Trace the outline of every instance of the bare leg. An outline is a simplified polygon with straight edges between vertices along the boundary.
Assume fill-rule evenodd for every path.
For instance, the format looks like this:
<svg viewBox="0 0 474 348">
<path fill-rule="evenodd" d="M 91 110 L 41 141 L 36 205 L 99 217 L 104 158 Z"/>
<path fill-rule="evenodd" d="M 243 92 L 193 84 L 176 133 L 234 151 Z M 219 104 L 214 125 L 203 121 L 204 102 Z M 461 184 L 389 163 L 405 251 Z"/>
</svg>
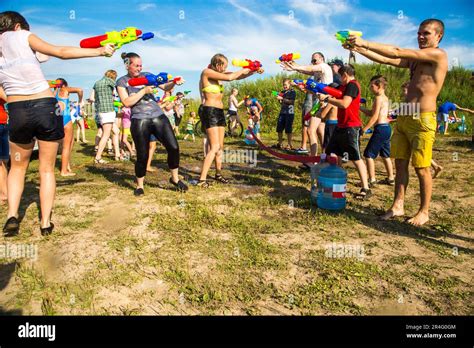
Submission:
<svg viewBox="0 0 474 348">
<path fill-rule="evenodd" d="M 301 147 L 302 149 L 306 149 L 307 144 L 308 140 L 308 127 L 304 126 L 302 128 L 302 140 Z"/>
<path fill-rule="evenodd" d="M 217 127 L 218 131 L 219 147 L 219 151 L 217 151 L 215 158 L 215 160 L 216 174 L 220 174 L 220 173 L 222 169 L 222 157 L 224 146 L 225 128 L 223 127 Z"/>
<path fill-rule="evenodd" d="M 310 144 L 310 152 L 311 156 L 316 156 L 318 147 L 317 132 L 318 128 L 321 123 L 321 119 L 317 117 L 311 117 L 310 122 L 309 129 L 308 129 Z"/>
<path fill-rule="evenodd" d="M 292 141 L 292 133 L 287 133 L 288 142 L 288 146 L 291 148 L 293 148 Z"/>
<path fill-rule="evenodd" d="M 375 166 L 374 159 L 372 158 L 367 157 L 366 159 L 368 175 L 369 177 L 369 182 L 373 182 L 376 181 L 375 172 Z"/>
<path fill-rule="evenodd" d="M 106 146 L 111 133 L 113 123 L 108 123 L 103 125 L 102 126 L 102 134 L 100 141 L 98 145 L 98 150 L 96 156 L 96 160 L 100 160 L 102 158 L 102 154 Z"/>
<path fill-rule="evenodd" d="M 408 171 L 409 160 L 401 159 L 395 159 L 395 166 L 396 170 L 395 177 L 395 195 L 393 203 L 391 207 L 380 219 L 387 220 L 393 217 L 400 216 L 404 216 L 404 201 L 406 190 L 408 186 L 409 178 L 409 169 Z"/>
<path fill-rule="evenodd" d="M 448 130 L 449 122 L 444 122 L 444 135 L 447 135 L 448 134 Z"/>
<path fill-rule="evenodd" d="M 87 140 L 85 134 L 85 123 L 84 118 L 81 118 L 79 121 L 79 125 L 81 130 L 82 136 L 82 141 L 83 143 L 87 143 Z"/>
<path fill-rule="evenodd" d="M 114 148 L 115 158 L 116 161 L 120 160 L 120 147 L 119 138 L 120 130 L 116 123 L 113 123 L 112 132 L 112 140 Z"/>
<path fill-rule="evenodd" d="M 206 130 L 208 142 L 209 149 L 208 150 L 204 160 L 202 169 L 200 177 L 200 180 L 206 180 L 208 172 L 211 166 L 212 162 L 214 162 L 215 158 L 217 154 L 220 150 L 219 136 L 219 132 L 218 128 L 224 128 L 222 127 L 213 127 Z"/>
<path fill-rule="evenodd" d="M 149 151 L 147 165 L 147 172 L 155 172 L 158 170 L 150 166 L 156 149 L 157 145 L 155 141 L 150 141 L 149 147 Z"/>
<path fill-rule="evenodd" d="M 32 151 L 34 146 L 34 142 L 27 144 L 17 144 L 10 142 L 10 147 L 11 167 L 8 175 L 7 182 L 8 210 L 8 218 L 13 216 L 18 218 L 18 212 L 21 198 L 24 188 L 25 175 L 28 167 Z"/>
<path fill-rule="evenodd" d="M 61 176 L 67 176 L 76 175 L 70 171 L 70 159 L 72 147 L 74 139 L 73 130 L 73 126 L 72 122 L 70 122 L 64 126 L 64 135 L 61 158 L 61 170 L 60 172 Z"/>
<path fill-rule="evenodd" d="M 281 146 L 283 142 L 283 132 L 279 132 L 278 135 L 278 144 Z"/>
<path fill-rule="evenodd" d="M 361 158 L 360 160 L 354 161 L 353 162 L 358 172 L 361 182 L 362 187 L 366 189 L 369 189 L 367 174 L 367 169 L 365 163 Z"/>
<path fill-rule="evenodd" d="M 443 169 L 443 167 L 433 160 L 431 160 L 431 167 L 433 168 L 434 172 L 433 179 L 435 179 Z"/>
<path fill-rule="evenodd" d="M 7 201 L 7 191 L 8 193 L 7 182 L 8 173 L 7 170 L 7 161 L 1 160 L 0 161 L 0 204 L 6 203 Z"/>
<path fill-rule="evenodd" d="M 325 122 L 323 122 L 321 121 L 318 126 L 317 129 L 317 134 L 319 141 L 320 144 L 322 148 L 322 146 L 324 139 L 325 126 Z"/>
<path fill-rule="evenodd" d="M 416 215 L 412 218 L 408 220 L 408 224 L 409 223 L 416 226 L 420 226 L 426 223 L 429 219 L 429 208 L 431 199 L 432 191 L 432 181 L 431 172 L 429 167 L 423 168 L 415 168 L 419 180 L 420 186 L 420 198 L 421 200 L 420 204 L 420 208 Z"/>
<path fill-rule="evenodd" d="M 382 157 L 383 162 L 387 173 L 387 176 L 389 180 L 393 180 L 394 178 L 393 167 L 391 158 L 387 157 Z"/>
<path fill-rule="evenodd" d="M 56 142 L 42 141 L 38 141 L 39 145 L 39 162 L 40 184 L 40 195 L 41 217 L 41 228 L 50 227 L 50 217 L 54 202 L 56 187 L 56 183 L 54 171 L 56 157 L 60 141 Z"/>
</svg>

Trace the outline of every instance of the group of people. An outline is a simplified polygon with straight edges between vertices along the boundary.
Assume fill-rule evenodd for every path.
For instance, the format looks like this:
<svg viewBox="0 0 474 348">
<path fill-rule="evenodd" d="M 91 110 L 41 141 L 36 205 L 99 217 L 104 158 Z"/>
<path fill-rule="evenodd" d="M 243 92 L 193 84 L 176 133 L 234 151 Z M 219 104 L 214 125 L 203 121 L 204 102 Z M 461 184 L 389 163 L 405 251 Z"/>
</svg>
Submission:
<svg viewBox="0 0 474 348">
<path fill-rule="evenodd" d="M 419 50 L 407 49 L 367 41 L 357 36 L 350 36 L 343 47 L 376 62 L 410 70 L 410 80 L 407 86 L 406 102 L 420 105 L 421 115 L 399 115 L 392 135 L 388 120 L 388 101 L 385 91 L 387 79 L 380 75 L 372 77 L 369 88 L 376 98 L 370 110 L 360 107 L 361 89 L 353 66 L 338 61 L 329 66 L 321 52 L 314 53 L 309 66 L 301 66 L 293 62 L 282 63 L 283 69 L 310 75 L 316 80 L 338 88 L 344 96 L 338 99 L 324 94 L 307 93 L 303 109 L 303 141 L 299 150 L 303 153 L 309 138 L 311 155 L 317 154 L 318 140 L 325 152 L 353 162 L 361 179 L 361 197 L 368 198 L 375 180 L 374 159 L 380 154 L 387 169 L 386 183 L 395 185 L 395 200 L 383 219 L 404 215 L 404 203 L 408 182 L 408 167 L 410 159 L 420 182 L 420 209 L 408 222 L 418 226 L 428 222 L 432 185 L 430 168 L 436 128 L 436 99 L 442 87 L 447 70 L 447 55 L 438 45 L 444 34 L 444 24 L 438 19 L 427 19 L 420 24 L 418 35 Z M 115 47 L 110 44 L 95 49 L 55 46 L 42 40 L 32 33 L 26 19 L 17 12 L 7 11 L 0 14 L 0 98 L 8 102 L 9 131 L 11 167 L 8 174 L 7 184 L 8 214 L 3 230 L 6 236 L 17 235 L 20 224 L 18 210 L 24 186 L 25 175 L 36 138 L 39 148 L 40 202 L 40 231 L 44 236 L 53 232 L 52 211 L 56 186 L 54 168 L 58 147 L 62 144 L 61 175 L 72 174 L 69 161 L 73 137 L 69 119 L 69 94 L 77 93 L 80 105 L 84 96 L 81 89 L 69 87 L 66 81 L 52 93 L 42 73 L 40 63 L 49 56 L 65 59 L 110 56 L 115 53 Z M 142 58 L 136 53 L 123 53 L 122 57 L 124 65 L 124 74 L 120 78 L 116 71 L 110 70 L 94 85 L 92 98 L 96 105 L 100 130 L 95 163 L 103 164 L 102 154 L 111 136 L 116 160 L 124 149 L 136 154 L 135 169 L 136 183 L 135 196 L 144 195 L 144 183 L 154 143 L 158 140 L 166 149 L 168 166 L 171 173 L 170 182 L 178 190 L 187 192 L 188 186 L 179 178 L 180 150 L 176 135 L 174 114 L 184 115 L 183 109 L 174 102 L 158 101 L 154 95 L 159 87 L 169 97 L 175 87 L 184 83 L 183 79 L 170 81 L 157 86 L 130 86 L 128 80 L 149 74 L 143 71 Z M 241 80 L 265 71 L 246 68 L 233 72 L 228 71 L 228 58 L 222 54 L 215 54 L 201 74 L 199 85 L 201 104 L 197 113 L 205 132 L 204 147 L 204 158 L 197 187 L 209 187 L 208 174 L 214 162 L 215 166 L 214 180 L 224 184 L 230 183 L 222 172 L 222 158 L 226 120 L 223 103 L 224 89 L 222 82 Z M 291 81 L 285 79 L 282 92 L 277 97 L 282 104 L 277 127 L 279 138 L 276 147 L 282 148 L 283 132 L 287 133 L 289 149 L 292 148 L 292 130 L 295 94 Z M 238 121 L 237 108 L 244 103 L 248 110 L 251 125 L 257 134 L 262 118 L 263 106 L 256 99 L 246 98 L 240 103 L 237 99 L 238 90 L 233 90 L 229 100 L 229 114 L 233 123 Z M 374 131 L 362 158 L 359 139 L 373 125 Z M 117 113 L 114 107 L 114 89 L 121 102 L 121 123 L 117 123 Z M 197 115 L 192 116 L 185 127 L 191 136 Z M 366 125 L 362 124 L 359 110 L 371 117 Z M 0 109 L 0 133 L 5 118 Z M 316 101 L 322 105 L 317 112 L 312 112 Z M 392 170 L 390 157 L 395 158 L 395 175 Z M 128 133 L 133 138 L 134 149 L 128 141 Z M 6 176 L 2 168 L 0 175 Z"/>
</svg>

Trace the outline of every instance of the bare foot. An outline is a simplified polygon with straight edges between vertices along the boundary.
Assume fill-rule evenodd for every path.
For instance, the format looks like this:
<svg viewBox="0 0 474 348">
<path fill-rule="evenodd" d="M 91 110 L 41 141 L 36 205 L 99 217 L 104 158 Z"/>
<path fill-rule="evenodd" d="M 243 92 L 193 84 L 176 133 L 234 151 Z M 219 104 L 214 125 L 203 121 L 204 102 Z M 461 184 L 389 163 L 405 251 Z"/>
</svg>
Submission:
<svg viewBox="0 0 474 348">
<path fill-rule="evenodd" d="M 399 207 L 393 206 L 387 212 L 380 217 L 381 220 L 385 220 L 385 221 L 395 217 L 402 216 L 404 215 L 404 211 L 403 207 Z"/>
<path fill-rule="evenodd" d="M 67 172 L 65 173 L 61 173 L 59 174 L 63 177 L 67 177 L 74 176 L 77 174 L 73 172 Z"/>
<path fill-rule="evenodd" d="M 410 224 L 416 226 L 420 226 L 424 224 L 429 221 L 429 215 L 428 213 L 419 211 L 415 216 L 407 221 Z"/>
<path fill-rule="evenodd" d="M 147 168 L 147 172 L 156 172 L 157 170 L 155 168 L 151 167 L 149 168 Z"/>
<path fill-rule="evenodd" d="M 434 170 L 433 179 L 435 179 L 443 169 L 443 167 L 439 165 L 438 166 L 433 168 Z"/>
</svg>

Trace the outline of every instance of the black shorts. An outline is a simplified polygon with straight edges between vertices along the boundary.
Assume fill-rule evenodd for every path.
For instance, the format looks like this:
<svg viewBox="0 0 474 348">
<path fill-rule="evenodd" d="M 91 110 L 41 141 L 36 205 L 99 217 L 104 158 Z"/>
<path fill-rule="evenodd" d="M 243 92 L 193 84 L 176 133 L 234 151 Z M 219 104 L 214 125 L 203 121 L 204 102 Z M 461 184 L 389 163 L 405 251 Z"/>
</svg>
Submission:
<svg viewBox="0 0 474 348">
<path fill-rule="evenodd" d="M 323 148 L 326 148 L 329 144 L 330 140 L 332 137 L 337 126 L 337 121 L 333 123 L 333 121 L 331 120 L 329 120 L 325 122 L 324 136 L 323 143 Z"/>
<path fill-rule="evenodd" d="M 291 134 L 294 120 L 294 114 L 284 113 L 280 113 L 277 123 L 277 133 L 281 133 L 284 129 L 286 134 Z"/>
<path fill-rule="evenodd" d="M 182 117 L 178 117 L 176 113 L 174 113 L 175 126 L 178 127 L 179 127 L 180 123 L 181 123 Z"/>
<path fill-rule="evenodd" d="M 218 108 L 214 107 L 206 106 L 201 105 L 198 112 L 203 128 L 207 129 L 215 127 L 226 127 L 226 122 L 225 117 L 223 109 Z"/>
<path fill-rule="evenodd" d="M 64 132 L 63 117 L 60 112 L 60 109 L 55 98 L 43 98 L 39 99 L 8 103 L 9 117 L 9 134 L 11 142 L 21 144 L 28 144 L 33 142 L 33 138 L 43 141 L 56 141 L 64 138 Z"/>
<path fill-rule="evenodd" d="M 361 159 L 360 148 L 360 135 L 361 127 L 354 127 L 342 128 L 336 127 L 333 135 L 330 140 L 328 145 L 325 151 L 328 156 L 333 153 L 341 157 L 346 160 L 356 161 Z"/>
<path fill-rule="evenodd" d="M 237 116 L 237 111 L 232 110 L 228 110 L 228 115 L 232 117 Z"/>
</svg>

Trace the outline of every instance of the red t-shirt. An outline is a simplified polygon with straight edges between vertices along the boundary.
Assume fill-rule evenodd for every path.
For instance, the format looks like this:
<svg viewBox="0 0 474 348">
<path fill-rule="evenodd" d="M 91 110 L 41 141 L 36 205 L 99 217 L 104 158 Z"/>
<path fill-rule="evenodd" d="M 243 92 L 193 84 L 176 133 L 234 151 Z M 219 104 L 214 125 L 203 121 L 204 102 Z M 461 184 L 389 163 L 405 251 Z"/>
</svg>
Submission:
<svg viewBox="0 0 474 348">
<path fill-rule="evenodd" d="M 2 100 L 0 100 L 0 124 L 7 124 L 8 122 L 8 116 L 6 111 L 4 107 L 5 102 Z"/>
<path fill-rule="evenodd" d="M 337 127 L 340 128 L 357 127 L 361 127 L 362 125 L 361 119 L 359 114 L 360 102 L 360 86 L 359 82 L 355 80 L 351 80 L 347 85 L 342 85 L 337 88 L 343 92 L 343 96 L 350 96 L 353 98 L 351 103 L 346 109 L 338 108 L 338 122 Z"/>
</svg>

